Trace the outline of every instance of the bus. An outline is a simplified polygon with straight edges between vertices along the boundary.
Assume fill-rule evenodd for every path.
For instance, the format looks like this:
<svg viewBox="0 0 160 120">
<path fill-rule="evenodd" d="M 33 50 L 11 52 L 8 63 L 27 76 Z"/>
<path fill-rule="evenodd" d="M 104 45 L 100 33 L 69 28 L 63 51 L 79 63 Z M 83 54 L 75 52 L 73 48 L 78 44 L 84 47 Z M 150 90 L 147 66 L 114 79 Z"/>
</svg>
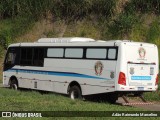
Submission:
<svg viewBox="0 0 160 120">
<path fill-rule="evenodd" d="M 156 45 L 147 43 L 139 42 L 135 42 L 128 40 L 109 40 L 111 41 L 96 40 L 89 38 L 73 37 L 71 38 L 40 38 L 37 42 L 29 43 L 21 43 L 11 44 L 8 48 L 4 62 L 3 75 L 3 86 L 12 88 L 17 90 L 19 88 L 23 88 L 47 91 L 63 94 L 67 94 L 72 99 L 79 99 L 86 96 L 93 95 L 99 95 L 101 94 L 107 97 L 108 101 L 115 103 L 119 96 L 131 93 L 135 95 L 139 95 L 145 92 L 150 92 L 158 90 L 158 75 L 159 71 L 158 50 Z"/>
</svg>

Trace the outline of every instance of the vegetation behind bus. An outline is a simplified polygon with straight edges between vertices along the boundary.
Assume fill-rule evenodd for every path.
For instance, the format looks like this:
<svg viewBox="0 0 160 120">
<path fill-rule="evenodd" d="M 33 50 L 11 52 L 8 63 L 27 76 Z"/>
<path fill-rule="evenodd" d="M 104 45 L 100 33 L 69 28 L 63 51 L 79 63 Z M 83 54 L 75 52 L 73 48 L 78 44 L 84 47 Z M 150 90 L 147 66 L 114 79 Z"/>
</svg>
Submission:
<svg viewBox="0 0 160 120">
<path fill-rule="evenodd" d="M 158 0 L 152 1 L 154 0 L 139 0 L 141 1 L 133 0 L 114 0 L 110 1 L 102 0 L 73 0 L 75 1 L 65 0 L 32 0 L 27 1 L 25 0 L 5 0 L 1 1 L 0 8 L 0 36 L 1 42 L 0 40 L 1 47 L 5 48 L 11 43 L 16 42 L 17 37 L 21 36 L 30 31 L 31 31 L 35 24 L 39 21 L 43 19 L 50 19 L 50 22 L 53 23 L 59 21 L 60 26 L 57 27 L 64 27 L 65 31 L 61 30 L 62 31 L 56 31 L 54 27 L 51 31 L 44 31 L 44 35 L 48 37 L 59 37 L 60 32 L 64 32 L 63 36 L 73 36 L 92 37 L 98 39 L 131 39 L 139 41 L 143 41 L 155 43 L 160 46 L 160 33 L 158 32 L 160 29 L 159 19 L 160 17 L 160 1 Z M 86 24 L 84 26 L 79 24 Z M 98 35 L 94 36 L 94 34 L 95 33 Z M 73 30 L 73 28 L 76 29 L 78 30 Z"/>
<path fill-rule="evenodd" d="M 25 40 L 30 41 L 34 41 L 41 37 L 51 37 L 74 36 L 89 37 L 97 39 L 130 39 L 138 41 L 143 41 L 157 44 L 160 51 L 160 25 L 159 21 L 160 15 L 160 1 L 158 0 L 152 1 L 154 0 L 114 0 L 110 1 L 102 0 L 73 0 L 75 1 L 65 0 L 31 0 L 28 1 L 24 0 L 6 0 L 2 1 L 1 0 L 0 9 L 0 57 L 2 57 L 4 52 L 3 50 L 6 49 L 9 44 L 16 42 L 20 42 Z M 36 24 L 40 22 L 45 22 L 44 28 L 41 28 L 43 23 Z M 38 26 L 35 31 L 35 25 L 39 25 Z M 31 34 L 36 33 L 33 35 Z"/>
</svg>

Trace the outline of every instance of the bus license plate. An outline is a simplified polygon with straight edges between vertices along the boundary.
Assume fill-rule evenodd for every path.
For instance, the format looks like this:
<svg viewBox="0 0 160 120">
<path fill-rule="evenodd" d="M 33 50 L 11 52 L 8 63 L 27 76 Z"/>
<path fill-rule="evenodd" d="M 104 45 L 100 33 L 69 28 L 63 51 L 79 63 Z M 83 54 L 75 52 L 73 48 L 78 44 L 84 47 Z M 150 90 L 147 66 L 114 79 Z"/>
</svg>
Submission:
<svg viewBox="0 0 160 120">
<path fill-rule="evenodd" d="M 138 90 L 144 90 L 144 87 L 138 87 Z"/>
</svg>

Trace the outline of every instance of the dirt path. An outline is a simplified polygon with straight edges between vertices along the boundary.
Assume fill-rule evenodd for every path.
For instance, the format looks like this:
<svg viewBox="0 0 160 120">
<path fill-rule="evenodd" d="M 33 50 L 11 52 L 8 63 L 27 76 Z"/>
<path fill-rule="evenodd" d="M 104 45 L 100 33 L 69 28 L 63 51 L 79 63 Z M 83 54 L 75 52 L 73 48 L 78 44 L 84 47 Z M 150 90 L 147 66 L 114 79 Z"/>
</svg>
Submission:
<svg viewBox="0 0 160 120">
<path fill-rule="evenodd" d="M 159 104 L 155 103 L 151 105 L 132 105 L 135 107 L 141 108 L 152 111 L 160 111 L 160 102 Z"/>
<path fill-rule="evenodd" d="M 140 108 L 151 111 L 160 111 L 160 102 L 151 102 L 154 104 L 145 105 L 141 104 L 135 105 L 128 105 L 131 106 L 135 107 Z M 117 104 L 120 104 L 125 103 L 123 99 L 121 98 L 120 97 L 117 101 Z M 128 100 L 132 103 L 135 103 L 140 102 L 142 101 L 134 100 Z"/>
</svg>

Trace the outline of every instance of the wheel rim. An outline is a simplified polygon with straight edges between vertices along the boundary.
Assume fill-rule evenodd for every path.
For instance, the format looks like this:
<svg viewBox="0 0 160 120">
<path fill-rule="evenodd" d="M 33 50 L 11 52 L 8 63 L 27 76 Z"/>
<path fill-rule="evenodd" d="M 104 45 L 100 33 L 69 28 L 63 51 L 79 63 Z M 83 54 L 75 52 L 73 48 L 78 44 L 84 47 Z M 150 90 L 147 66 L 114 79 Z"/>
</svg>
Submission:
<svg viewBox="0 0 160 120">
<path fill-rule="evenodd" d="M 72 100 L 79 98 L 78 92 L 76 91 L 72 91 L 71 94 L 71 99 L 74 99 Z"/>
<path fill-rule="evenodd" d="M 17 90 L 17 88 L 18 88 L 16 84 L 12 84 L 12 89 Z"/>
</svg>

